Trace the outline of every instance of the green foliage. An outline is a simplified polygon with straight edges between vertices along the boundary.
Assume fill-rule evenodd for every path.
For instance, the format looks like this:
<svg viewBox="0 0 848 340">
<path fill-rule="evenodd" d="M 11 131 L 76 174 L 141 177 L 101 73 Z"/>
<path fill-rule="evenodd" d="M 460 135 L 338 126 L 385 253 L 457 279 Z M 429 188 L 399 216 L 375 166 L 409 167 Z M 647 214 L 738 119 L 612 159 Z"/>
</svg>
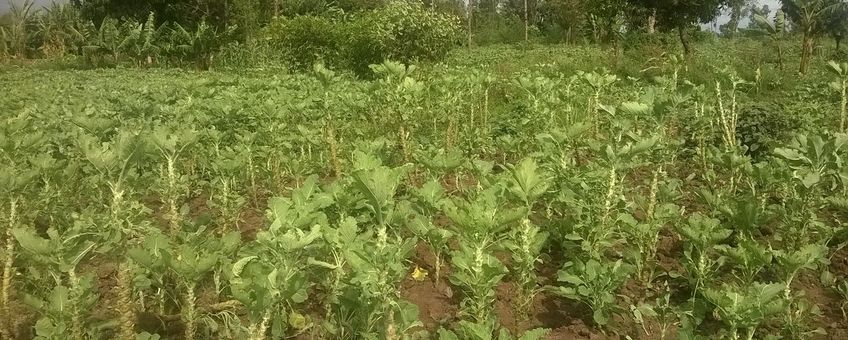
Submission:
<svg viewBox="0 0 848 340">
<path fill-rule="evenodd" d="M 764 284 L 756 283 L 749 286 L 738 287 L 725 284 L 716 289 L 707 289 L 705 293 L 706 299 L 716 306 L 716 313 L 719 319 L 724 323 L 731 338 L 738 338 L 738 329 L 746 329 L 747 339 L 752 339 L 758 326 L 770 317 L 783 311 L 783 302 L 780 297 L 784 287 L 780 284 Z"/>
<path fill-rule="evenodd" d="M 313 64 L 321 62 L 330 65 L 338 65 L 345 39 L 342 34 L 345 30 L 330 18 L 319 16 L 297 16 L 292 18 L 278 18 L 272 21 L 270 25 L 265 28 L 264 34 L 268 43 L 285 56 L 285 61 L 295 69 L 304 70 L 311 68 Z"/>
<path fill-rule="evenodd" d="M 645 62 L 637 52 L 624 56 L 626 67 L 615 67 L 599 46 L 537 47 L 533 49 L 485 48 L 458 51 L 443 64 L 382 62 L 370 68 L 377 80 L 363 81 L 318 65 L 308 75 L 242 67 L 221 72 L 188 72 L 157 68 L 56 71 L 22 65 L 3 65 L 0 129 L 0 236 L 3 274 L 0 312 L 33 315 L 34 331 L 43 338 L 218 338 L 259 339 L 308 337 L 350 339 L 540 339 L 545 329 L 524 330 L 525 325 L 559 326 L 541 315 L 551 305 L 567 319 L 585 310 L 563 301 L 544 305 L 544 288 L 592 308 L 591 334 L 638 337 L 638 324 L 652 337 L 808 337 L 815 326 L 814 318 L 842 318 L 837 308 L 815 308 L 821 294 L 804 294 L 827 264 L 835 273 L 826 286 L 838 289 L 845 230 L 840 222 L 846 210 L 845 135 L 833 134 L 835 119 L 816 120 L 817 133 L 783 142 L 776 131 L 793 128 L 779 116 L 799 116 L 804 130 L 813 114 L 834 118 L 835 93 L 826 86 L 846 68 L 833 62 L 830 77 L 821 66 L 807 78 L 754 63 L 762 51 L 757 41 L 722 40 L 700 45 L 705 57 L 687 61 L 671 52 Z M 174 37 L 175 24 L 110 23 L 74 26 L 92 40 L 104 26 L 103 50 L 92 44 L 92 62 L 125 64 L 153 59 L 153 66 L 193 61 L 196 49 Z M 727 75 L 706 65 L 726 63 L 757 83 L 740 89 L 737 110 L 719 108 L 715 92 L 693 83 L 727 82 Z M 739 111 L 733 134 L 767 139 L 756 162 L 717 136 L 723 114 Z M 179 325 L 183 334 L 143 322 L 149 318 Z M 332 157 L 340 164 L 332 177 L 324 171 Z M 366 11 L 330 19 L 348 23 Z M 127 32 L 139 33 L 120 49 Z M 505 320 L 504 307 L 517 311 Z M 8 319 L 0 318 L 4 339 Z"/>
<path fill-rule="evenodd" d="M 424 7 L 421 3 L 398 1 L 391 1 L 388 5 L 373 11 L 365 12 L 355 17 L 343 28 L 347 33 L 344 38 L 347 42 L 345 49 L 345 60 L 349 68 L 361 75 L 367 73 L 369 64 L 378 64 L 385 60 L 393 60 L 408 64 L 417 61 L 429 61 L 442 59 L 456 45 L 459 33 L 459 23 L 457 19 L 449 15 L 438 13 Z"/>
<path fill-rule="evenodd" d="M 308 69 L 317 61 L 332 67 L 351 69 L 361 76 L 370 74 L 369 65 L 379 64 L 386 60 L 393 60 L 405 63 L 420 61 L 441 60 L 456 43 L 459 31 L 459 24 L 456 19 L 448 15 L 436 12 L 416 2 L 390 1 L 389 3 L 372 10 L 357 12 L 349 17 L 329 15 L 306 15 L 275 19 L 264 31 L 265 40 L 277 49 L 276 53 L 281 53 L 289 65 L 296 69 Z"/>
<path fill-rule="evenodd" d="M 736 135 L 741 145 L 745 146 L 750 154 L 756 159 L 770 154 L 773 149 L 789 141 L 794 134 L 809 131 L 812 127 L 809 121 L 800 116 L 787 111 L 780 103 L 771 101 L 760 101 L 741 104 L 739 108 L 739 119 L 737 123 Z"/>
<path fill-rule="evenodd" d="M 581 261 L 566 263 L 563 269 L 558 272 L 557 277 L 564 285 L 555 288 L 553 292 L 558 295 L 583 302 L 592 309 L 594 322 L 601 326 L 607 325 L 612 313 L 619 308 L 616 303 L 617 292 L 632 272 L 632 267 L 619 260 L 614 262 L 600 261 L 592 259 L 585 262 Z"/>
</svg>

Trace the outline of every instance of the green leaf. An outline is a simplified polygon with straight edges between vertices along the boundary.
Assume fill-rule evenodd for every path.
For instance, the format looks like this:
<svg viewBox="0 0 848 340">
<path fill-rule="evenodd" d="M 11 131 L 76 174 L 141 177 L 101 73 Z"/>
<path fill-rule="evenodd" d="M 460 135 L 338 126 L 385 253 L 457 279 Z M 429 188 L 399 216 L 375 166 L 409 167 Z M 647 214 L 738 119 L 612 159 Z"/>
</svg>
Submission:
<svg viewBox="0 0 848 340">
<path fill-rule="evenodd" d="M 537 328 L 535 329 L 529 330 L 519 337 L 518 340 L 540 340 L 551 331 L 549 329 L 541 328 Z"/>
<path fill-rule="evenodd" d="M 27 251 L 39 255 L 47 255 L 51 254 L 56 250 L 49 240 L 39 237 L 32 231 L 20 228 L 16 228 L 12 230 L 12 234 L 21 246 L 23 248 Z"/>
</svg>

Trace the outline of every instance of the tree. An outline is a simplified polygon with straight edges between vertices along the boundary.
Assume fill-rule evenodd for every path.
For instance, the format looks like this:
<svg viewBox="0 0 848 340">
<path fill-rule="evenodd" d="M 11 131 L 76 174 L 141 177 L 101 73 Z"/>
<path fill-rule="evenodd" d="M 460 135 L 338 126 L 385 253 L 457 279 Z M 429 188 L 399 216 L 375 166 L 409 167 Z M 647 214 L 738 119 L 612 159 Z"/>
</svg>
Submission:
<svg viewBox="0 0 848 340">
<path fill-rule="evenodd" d="M 815 39 L 822 35 L 826 30 L 826 26 L 829 19 L 835 11 L 845 8 L 846 4 L 843 0 L 782 0 L 783 5 L 782 8 L 789 18 L 802 33 L 802 48 L 799 71 L 802 75 L 807 73 L 812 56 Z"/>
<path fill-rule="evenodd" d="M 834 40 L 836 47 L 836 51 L 838 54 L 841 50 L 841 43 L 848 35 L 848 10 L 847 6 L 841 6 L 834 9 L 830 14 L 825 25 L 825 29 L 828 35 Z"/>
<path fill-rule="evenodd" d="M 27 53 L 27 49 L 33 27 L 36 24 L 35 17 L 37 10 L 33 8 L 33 0 L 26 0 L 20 4 L 14 1 L 10 2 L 10 22 L 8 26 L 4 27 L 0 27 L 0 44 L 3 52 L 21 58 L 25 57 Z"/>
<path fill-rule="evenodd" d="M 783 67 L 782 48 L 780 44 L 780 41 L 786 31 L 786 24 L 785 15 L 782 10 L 778 10 L 773 23 L 768 21 L 767 17 L 757 14 L 753 16 L 752 24 L 758 27 L 750 30 L 754 33 L 759 33 L 768 37 L 776 46 L 778 61 L 778 65 L 781 70 Z"/>
<path fill-rule="evenodd" d="M 632 5 L 648 9 L 657 13 L 657 20 L 658 28 L 669 31 L 677 29 L 680 40 L 687 55 L 690 55 L 692 51 L 688 30 L 695 24 L 700 23 L 706 23 L 714 20 L 719 13 L 721 9 L 727 6 L 729 0 L 629 0 Z"/>
<path fill-rule="evenodd" d="M 757 29 L 761 27 L 756 21 L 756 17 L 759 16 L 766 18 L 770 17 L 771 10 L 768 5 L 764 5 L 761 7 L 759 7 L 755 4 L 748 9 L 749 14 L 749 18 L 748 29 Z"/>
<path fill-rule="evenodd" d="M 735 34 L 737 31 L 742 18 L 746 15 L 754 1 L 755 0 L 728 0 L 728 6 L 731 10 L 730 15 L 730 20 L 725 24 L 720 27 L 720 29 L 723 35 L 731 36 Z"/>
<path fill-rule="evenodd" d="M 584 1 L 578 0 L 545 0 L 537 10 L 539 23 L 554 26 L 558 26 L 569 33 L 567 39 L 571 38 L 571 32 L 582 23 L 585 10 Z"/>
<path fill-rule="evenodd" d="M 595 1 L 589 1 L 585 3 L 585 9 L 589 25 L 590 25 L 594 40 L 601 42 L 610 42 L 616 45 L 618 40 L 624 12 L 627 7 L 627 2 L 624 0 L 597 0 Z"/>
</svg>

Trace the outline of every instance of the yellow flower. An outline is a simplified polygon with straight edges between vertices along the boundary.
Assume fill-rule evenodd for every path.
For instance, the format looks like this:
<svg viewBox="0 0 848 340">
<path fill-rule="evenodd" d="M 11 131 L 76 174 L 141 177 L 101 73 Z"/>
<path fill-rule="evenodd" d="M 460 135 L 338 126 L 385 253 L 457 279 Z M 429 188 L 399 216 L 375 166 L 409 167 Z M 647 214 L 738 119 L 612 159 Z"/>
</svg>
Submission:
<svg viewBox="0 0 848 340">
<path fill-rule="evenodd" d="M 414 270 L 411 275 L 412 278 L 416 281 L 423 281 L 427 278 L 428 272 L 417 265 L 416 265 Z"/>
</svg>

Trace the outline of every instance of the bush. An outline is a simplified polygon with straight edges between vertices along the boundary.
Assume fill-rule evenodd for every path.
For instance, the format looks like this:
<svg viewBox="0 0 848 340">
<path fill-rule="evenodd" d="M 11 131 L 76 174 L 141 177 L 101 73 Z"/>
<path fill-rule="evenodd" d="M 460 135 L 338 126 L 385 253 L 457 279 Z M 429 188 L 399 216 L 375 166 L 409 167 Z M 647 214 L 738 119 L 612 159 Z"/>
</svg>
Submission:
<svg viewBox="0 0 848 340">
<path fill-rule="evenodd" d="M 410 3 L 403 1 L 393 1 L 376 9 L 357 12 L 347 18 L 323 16 L 298 16 L 291 18 L 275 19 L 264 31 L 264 42 L 282 55 L 282 59 L 294 69 L 309 69 L 315 62 L 322 62 L 330 67 L 351 69 L 360 75 L 370 74 L 369 65 L 381 63 L 388 59 L 406 63 L 442 59 L 457 43 L 461 31 L 459 21 L 454 17 L 425 8 L 421 3 Z"/>
<path fill-rule="evenodd" d="M 381 8 L 356 15 L 352 21 L 345 26 L 346 42 L 345 54 L 347 66 L 359 74 L 371 73 L 368 66 L 389 59 L 405 63 L 410 63 L 421 60 L 440 60 L 457 44 L 461 31 L 459 22 L 455 17 L 435 12 L 418 3 L 409 3 L 401 1 L 394 1 Z"/>
<path fill-rule="evenodd" d="M 781 103 L 770 101 L 759 101 L 741 104 L 739 108 L 739 115 L 736 134 L 741 144 L 747 147 L 751 156 L 756 158 L 761 156 L 770 154 L 773 149 L 787 141 L 793 133 L 803 129 L 803 124 L 798 115 L 790 114 Z"/>
<path fill-rule="evenodd" d="M 342 38 L 340 34 L 339 25 L 327 17 L 315 16 L 298 16 L 291 18 L 277 18 L 264 31 L 265 40 L 283 56 L 283 60 L 294 68 L 303 70 L 311 68 L 313 64 L 320 61 L 330 65 L 337 64 L 340 56 L 339 52 L 342 46 Z"/>
</svg>

